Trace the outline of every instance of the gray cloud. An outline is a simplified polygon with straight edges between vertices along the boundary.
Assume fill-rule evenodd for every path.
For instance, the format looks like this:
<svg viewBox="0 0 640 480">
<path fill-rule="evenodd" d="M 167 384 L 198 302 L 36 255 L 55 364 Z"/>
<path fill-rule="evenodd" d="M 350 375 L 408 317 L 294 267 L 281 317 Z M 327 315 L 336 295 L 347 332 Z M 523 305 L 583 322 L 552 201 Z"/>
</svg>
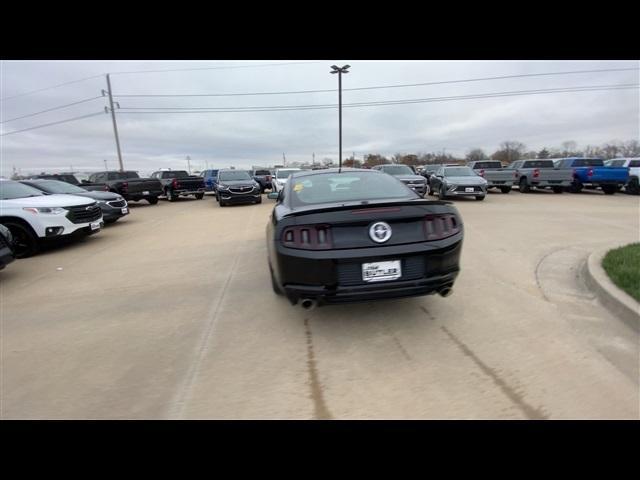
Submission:
<svg viewBox="0 0 640 480">
<path fill-rule="evenodd" d="M 473 147 L 494 151 L 502 140 L 517 139 L 532 149 L 557 146 L 564 140 L 574 140 L 580 145 L 639 138 L 639 96 L 638 89 L 495 98 L 343 109 L 344 155 L 411 153 L 443 150 L 460 156 Z M 313 152 L 317 159 L 337 156 L 337 112 L 333 110 L 233 113 L 117 114 L 125 167 L 147 173 L 160 167 L 185 168 L 185 157 L 189 154 L 196 169 L 208 165 L 247 167 L 251 165 L 279 162 L 284 151 L 288 160 L 310 160 Z M 328 73 L 330 62 L 270 67 L 112 75 L 114 94 L 157 94 L 230 93 L 328 89 L 336 88 L 336 77 Z M 113 169 L 117 163 L 110 115 L 105 115 L 0 137 L 1 175 L 9 176 L 13 165 L 25 172 L 74 168 L 88 170 L 101 170 L 105 158 Z M 344 79 L 344 88 L 555 71 L 639 67 L 636 61 L 569 61 L 371 62 L 349 61 L 353 69 Z M 105 72 L 248 65 L 253 62 L 190 62 L 2 61 L 0 83 L 2 98 Z M 344 91 L 344 103 L 465 95 L 504 91 L 609 84 L 638 83 L 638 71 L 511 79 L 380 90 Z M 335 92 L 313 94 L 234 97 L 116 98 L 123 107 L 222 107 L 323 104 L 337 102 Z M 107 87 L 102 77 L 1 101 L 0 116 L 4 120 L 95 96 Z M 101 98 L 80 105 L 0 125 L 2 133 L 103 110 L 107 99 Z"/>
</svg>

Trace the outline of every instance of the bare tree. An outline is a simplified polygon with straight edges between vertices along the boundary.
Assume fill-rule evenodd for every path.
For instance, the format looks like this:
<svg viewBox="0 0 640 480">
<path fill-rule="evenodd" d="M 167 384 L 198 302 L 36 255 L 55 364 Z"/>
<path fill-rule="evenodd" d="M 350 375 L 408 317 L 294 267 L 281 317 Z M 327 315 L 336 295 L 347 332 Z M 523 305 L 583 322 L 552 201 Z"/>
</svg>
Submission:
<svg viewBox="0 0 640 480">
<path fill-rule="evenodd" d="M 477 161 L 486 160 L 489 158 L 488 157 L 482 149 L 478 148 L 474 148 L 467 153 L 466 158 L 467 161 Z"/>
<path fill-rule="evenodd" d="M 501 161 L 509 164 L 521 158 L 526 147 L 523 143 L 516 141 L 505 141 L 500 144 L 500 149 L 495 152 L 491 157 L 492 159 Z"/>
<path fill-rule="evenodd" d="M 546 159 L 550 157 L 550 153 L 545 147 L 537 153 L 537 158 L 542 159 Z"/>
<path fill-rule="evenodd" d="M 563 149 L 563 155 L 567 157 L 575 155 L 577 147 L 577 143 L 574 141 L 563 141 L 561 145 Z"/>
</svg>

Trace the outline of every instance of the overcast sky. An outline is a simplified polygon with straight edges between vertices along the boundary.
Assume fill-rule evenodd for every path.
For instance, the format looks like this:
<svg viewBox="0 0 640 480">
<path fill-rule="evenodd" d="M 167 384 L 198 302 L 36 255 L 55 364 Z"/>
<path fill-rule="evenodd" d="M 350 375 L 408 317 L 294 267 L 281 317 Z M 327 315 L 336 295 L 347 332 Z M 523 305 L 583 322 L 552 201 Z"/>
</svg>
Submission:
<svg viewBox="0 0 640 480">
<path fill-rule="evenodd" d="M 516 78 L 436 85 L 343 92 L 343 103 L 415 99 L 511 91 L 602 85 L 639 84 L 638 61 L 626 61 L 311 61 L 290 65 L 264 65 L 289 62 L 254 61 L 167 62 L 129 61 L 2 61 L 0 76 L 0 134 L 103 111 L 108 102 L 105 97 L 50 112 L 13 121 L 6 120 L 101 95 L 107 84 L 104 76 L 25 95 L 21 94 L 112 71 L 113 95 L 142 94 L 213 94 L 330 89 L 338 88 L 336 75 L 329 75 L 330 64 L 351 64 L 351 72 L 343 77 L 343 88 L 419 83 L 536 73 L 619 68 L 636 68 L 630 71 Z M 640 90 L 636 89 L 545 94 L 343 109 L 343 157 L 373 153 L 385 154 L 442 151 L 462 156 L 473 147 L 483 148 L 490 155 L 503 140 L 520 140 L 531 150 L 560 146 L 562 141 L 573 140 L 580 146 L 640 138 Z M 270 112 L 161 113 L 145 114 L 124 113 L 126 107 L 232 107 L 337 104 L 337 92 L 319 93 L 258 96 L 146 98 L 136 97 L 115 98 L 122 107 L 117 119 L 125 168 L 148 173 L 161 167 L 186 168 L 186 155 L 190 156 L 193 169 L 236 166 L 240 168 L 281 162 L 283 151 L 288 161 L 302 161 L 329 157 L 338 160 L 338 109 Z M 105 113 L 97 116 L 0 137 L 1 175 L 10 176 L 14 164 L 23 174 L 74 169 L 88 171 L 104 169 L 104 159 L 111 170 L 118 165 L 111 116 Z M 235 68 L 146 73 L 116 73 L 144 70 L 161 70 L 215 67 Z"/>
</svg>

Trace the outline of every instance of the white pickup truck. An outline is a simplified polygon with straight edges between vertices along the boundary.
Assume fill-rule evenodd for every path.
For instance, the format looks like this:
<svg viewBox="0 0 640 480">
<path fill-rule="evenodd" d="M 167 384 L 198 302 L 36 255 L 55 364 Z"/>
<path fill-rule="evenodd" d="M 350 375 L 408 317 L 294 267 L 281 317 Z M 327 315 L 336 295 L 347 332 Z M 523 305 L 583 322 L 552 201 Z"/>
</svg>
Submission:
<svg viewBox="0 0 640 480">
<path fill-rule="evenodd" d="M 474 170 L 475 173 L 487 180 L 487 188 L 496 188 L 500 189 L 502 193 L 509 194 L 516 179 L 512 170 L 504 170 L 500 161 L 490 160 L 484 160 L 482 161 L 473 161 L 467 162 L 467 166 Z"/>
<path fill-rule="evenodd" d="M 640 195 L 640 157 L 636 157 L 634 158 L 617 158 L 605 161 L 605 166 L 616 167 L 625 167 L 629 168 L 629 180 L 625 187 L 626 192 L 633 195 Z"/>
<path fill-rule="evenodd" d="M 36 254 L 43 243 L 80 234 L 92 234 L 98 232 L 104 224 L 102 211 L 95 201 L 85 197 L 66 194 L 56 194 L 46 195 L 41 191 L 16 181 L 0 180 L 0 223 L 9 229 L 14 239 L 14 253 L 17 258 L 23 258 Z"/>
</svg>

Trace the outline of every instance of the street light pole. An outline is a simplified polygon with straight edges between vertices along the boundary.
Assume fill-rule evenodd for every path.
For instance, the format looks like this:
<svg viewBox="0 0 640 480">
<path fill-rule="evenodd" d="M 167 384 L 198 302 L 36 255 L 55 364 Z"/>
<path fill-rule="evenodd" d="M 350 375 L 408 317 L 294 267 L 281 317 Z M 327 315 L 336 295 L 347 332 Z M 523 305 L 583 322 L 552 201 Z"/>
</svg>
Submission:
<svg viewBox="0 0 640 480">
<path fill-rule="evenodd" d="M 339 173 L 341 172 L 342 160 L 342 84 L 341 77 L 344 72 L 344 74 L 348 73 L 349 65 L 341 67 L 334 65 L 331 66 L 332 69 L 331 74 L 338 73 L 339 83 Z"/>
</svg>

